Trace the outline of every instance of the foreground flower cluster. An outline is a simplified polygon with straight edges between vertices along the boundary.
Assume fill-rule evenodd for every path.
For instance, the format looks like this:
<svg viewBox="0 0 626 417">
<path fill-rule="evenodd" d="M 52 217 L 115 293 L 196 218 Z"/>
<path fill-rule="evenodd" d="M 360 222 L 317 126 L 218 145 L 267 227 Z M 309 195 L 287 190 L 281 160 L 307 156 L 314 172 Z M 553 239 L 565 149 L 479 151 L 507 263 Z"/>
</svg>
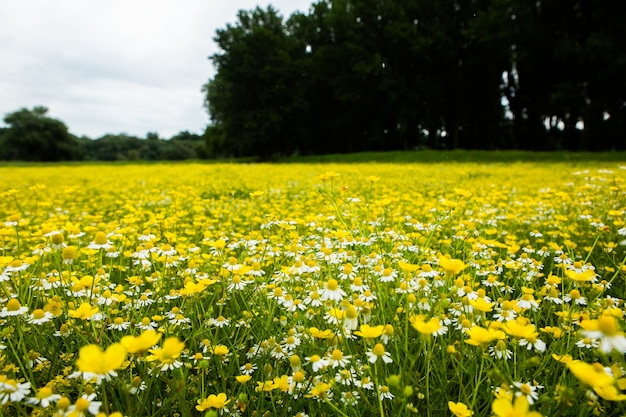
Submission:
<svg viewBox="0 0 626 417">
<path fill-rule="evenodd" d="M 232 416 L 403 415 L 461 416 L 620 415 L 626 413 L 626 345 L 624 315 L 626 232 L 626 166 L 519 164 L 348 165 L 171 165 L 0 167 L 0 415 L 71 416 Z"/>
</svg>

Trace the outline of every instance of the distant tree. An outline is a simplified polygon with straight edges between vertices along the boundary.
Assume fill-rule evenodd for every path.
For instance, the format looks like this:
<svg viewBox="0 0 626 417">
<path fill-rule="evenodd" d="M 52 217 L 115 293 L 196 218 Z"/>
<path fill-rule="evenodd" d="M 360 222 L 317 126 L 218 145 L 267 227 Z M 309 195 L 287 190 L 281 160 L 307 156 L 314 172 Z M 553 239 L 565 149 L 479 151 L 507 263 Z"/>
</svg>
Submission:
<svg viewBox="0 0 626 417">
<path fill-rule="evenodd" d="M 82 142 L 84 153 L 84 159 L 89 160 L 113 161 L 120 160 L 131 160 L 142 159 L 140 152 L 141 148 L 146 141 L 139 138 L 123 134 L 114 135 L 112 134 L 106 134 L 100 138 L 93 140 L 86 140 Z"/>
<path fill-rule="evenodd" d="M 77 139 L 69 133 L 66 125 L 60 121 L 47 116 L 48 108 L 41 106 L 37 106 L 30 110 L 24 108 L 5 116 L 4 121 L 9 127 L 3 132 L 1 145 L 4 158 L 13 160 L 32 161 L 51 161 L 72 160 L 80 158 L 80 150 Z"/>
<path fill-rule="evenodd" d="M 292 56 L 295 49 L 292 39 L 286 31 L 281 16 L 270 6 L 265 10 L 258 8 L 252 11 L 239 11 L 237 24 L 218 30 L 214 39 L 223 51 L 210 57 L 217 69 L 217 75 L 205 85 L 206 105 L 214 125 L 223 131 L 228 140 L 214 146 L 220 152 L 235 156 L 258 155 L 266 159 L 275 154 L 289 154 L 295 150 L 294 127 L 299 123 L 293 116 L 303 114 L 298 108 L 297 81 L 301 76 Z"/>
</svg>

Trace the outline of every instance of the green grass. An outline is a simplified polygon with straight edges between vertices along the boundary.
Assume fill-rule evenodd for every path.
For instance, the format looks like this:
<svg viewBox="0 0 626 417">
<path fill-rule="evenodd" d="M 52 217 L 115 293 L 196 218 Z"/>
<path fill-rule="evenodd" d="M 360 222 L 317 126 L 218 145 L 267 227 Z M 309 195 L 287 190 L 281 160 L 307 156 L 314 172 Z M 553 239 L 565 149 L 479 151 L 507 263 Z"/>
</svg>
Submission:
<svg viewBox="0 0 626 417">
<path fill-rule="evenodd" d="M 353 163 L 374 162 L 397 163 L 431 163 L 454 162 L 491 162 L 495 163 L 518 162 L 581 162 L 596 161 L 600 162 L 617 161 L 626 161 L 626 152 L 543 152 L 521 151 L 479 151 L 457 150 L 446 151 L 434 150 L 427 150 L 423 151 L 364 152 L 360 153 L 305 156 L 281 158 L 277 162 L 296 163 L 305 163 L 309 162 L 322 163 Z"/>
</svg>

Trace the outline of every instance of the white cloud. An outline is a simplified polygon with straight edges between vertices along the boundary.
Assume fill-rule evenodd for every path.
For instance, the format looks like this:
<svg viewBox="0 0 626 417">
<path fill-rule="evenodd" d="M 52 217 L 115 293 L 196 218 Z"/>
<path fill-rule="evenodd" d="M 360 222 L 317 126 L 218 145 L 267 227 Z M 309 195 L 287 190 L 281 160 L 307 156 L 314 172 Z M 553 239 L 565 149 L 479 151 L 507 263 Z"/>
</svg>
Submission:
<svg viewBox="0 0 626 417">
<path fill-rule="evenodd" d="M 251 0 L 184 0 L 178 3 L 171 0 L 27 0 L 0 3 L 0 54 L 4 63 L 0 67 L 0 117 L 20 108 L 44 105 L 50 109 L 50 115 L 65 122 L 72 133 L 96 138 L 106 133 L 125 133 L 142 137 L 149 131 L 156 131 L 165 139 L 183 130 L 201 133 L 209 121 L 203 102 L 202 86 L 215 73 L 208 57 L 218 51 L 213 39 L 216 30 L 236 21 L 237 10 L 268 6 L 266 2 Z M 270 3 L 287 19 L 295 10 L 307 11 L 313 0 L 279 0 Z"/>
</svg>

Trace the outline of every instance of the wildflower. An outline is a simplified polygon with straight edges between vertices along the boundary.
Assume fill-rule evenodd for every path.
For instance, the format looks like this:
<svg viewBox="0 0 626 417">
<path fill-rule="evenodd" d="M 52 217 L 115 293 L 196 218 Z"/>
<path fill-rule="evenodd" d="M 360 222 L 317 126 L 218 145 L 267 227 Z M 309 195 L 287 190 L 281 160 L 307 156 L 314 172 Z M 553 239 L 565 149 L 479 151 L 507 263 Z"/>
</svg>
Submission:
<svg viewBox="0 0 626 417">
<path fill-rule="evenodd" d="M 19 382 L 14 379 L 9 379 L 4 375 L 0 375 L 0 404 L 4 405 L 8 403 L 9 401 L 14 402 L 19 402 L 30 393 L 31 386 L 29 382 Z"/>
<path fill-rule="evenodd" d="M 366 357 L 367 355 L 369 363 L 376 363 L 380 359 L 386 364 L 393 362 L 390 353 L 386 351 L 384 345 L 378 342 L 374 347 L 366 352 Z"/>
<path fill-rule="evenodd" d="M 465 333 L 469 336 L 469 339 L 465 339 L 465 343 L 475 346 L 479 346 L 484 349 L 492 342 L 495 340 L 503 340 L 505 337 L 505 333 L 500 330 L 496 330 L 490 327 L 489 328 L 485 328 L 478 326 L 474 326 L 469 329 L 465 329 Z"/>
<path fill-rule="evenodd" d="M 66 265 L 70 265 L 74 263 L 78 249 L 76 246 L 67 246 L 63 248 L 63 252 L 61 252 L 61 258 L 63 259 L 63 263 Z"/>
<path fill-rule="evenodd" d="M 159 361 L 161 371 L 165 371 L 181 367 L 183 363 L 178 360 L 184 348 L 184 343 L 174 336 L 169 338 L 165 339 L 161 348 L 151 349 L 148 351 L 153 354 L 149 356 L 145 360 L 152 361 Z"/>
<path fill-rule="evenodd" d="M 321 358 L 320 356 L 315 354 L 316 355 L 312 355 L 309 357 L 305 357 L 305 361 L 311 364 L 312 368 L 314 372 L 317 372 L 324 369 L 325 368 L 329 365 L 329 363 L 328 359 Z"/>
<path fill-rule="evenodd" d="M 423 316 L 415 315 L 410 318 L 411 323 L 414 328 L 419 332 L 424 335 L 430 335 L 439 336 L 445 334 L 448 330 L 447 326 L 443 325 L 439 319 L 440 318 L 434 317 L 426 322 Z"/>
<path fill-rule="evenodd" d="M 4 272 L 5 274 L 10 273 L 15 273 L 23 271 L 27 269 L 30 265 L 30 264 L 19 259 L 15 259 L 5 268 Z"/>
<path fill-rule="evenodd" d="M 258 369 L 256 365 L 257 364 L 250 363 L 246 363 L 240 367 L 240 371 L 245 375 L 251 375 L 254 371 Z"/>
<path fill-rule="evenodd" d="M 349 363 L 351 356 L 344 356 L 342 351 L 339 349 L 334 349 L 331 354 L 329 360 L 330 365 L 334 368 L 341 367 L 346 367 Z"/>
<path fill-rule="evenodd" d="M 470 305 L 476 310 L 483 312 L 490 312 L 492 311 L 495 304 L 495 303 L 490 302 L 485 298 L 481 297 L 474 300 L 469 300 Z"/>
<path fill-rule="evenodd" d="M 498 417 L 542 417 L 541 413 L 533 411 L 529 411 L 529 403 L 525 396 L 519 396 L 515 398 L 514 403 L 512 403 L 510 398 L 506 397 L 500 397 L 493 401 L 492 408 L 493 413 Z"/>
<path fill-rule="evenodd" d="M 544 342 L 538 339 L 538 333 L 535 325 L 525 322 L 523 318 L 515 320 L 508 321 L 504 324 L 503 329 L 507 334 L 517 339 L 520 346 L 526 346 L 528 350 L 532 349 L 533 347 L 537 350 L 541 352 L 545 351 L 546 346 Z"/>
<path fill-rule="evenodd" d="M 534 401 L 538 400 L 538 395 L 537 390 L 544 388 L 542 385 L 526 383 L 518 382 L 514 382 L 512 386 L 518 389 L 518 390 L 515 394 L 516 397 L 520 396 L 524 396 L 527 400 L 531 406 L 534 402 Z"/>
<path fill-rule="evenodd" d="M 332 384 L 323 382 L 317 382 L 311 389 L 308 394 L 305 395 L 306 398 L 314 398 L 321 401 L 324 401 L 332 398 Z"/>
<path fill-rule="evenodd" d="M 226 397 L 228 396 L 224 393 L 220 393 L 216 395 L 212 394 L 208 397 L 204 399 L 197 400 L 198 405 L 195 406 L 198 411 L 204 411 L 211 408 L 219 410 L 225 408 L 226 406 L 231 400 Z"/>
<path fill-rule="evenodd" d="M 114 323 L 110 323 L 107 327 L 107 329 L 112 330 L 116 330 L 121 331 L 126 330 L 130 326 L 130 322 L 126 322 L 125 320 L 120 317 L 116 317 L 113 322 Z"/>
<path fill-rule="evenodd" d="M 157 332 L 153 329 L 148 329 L 140 334 L 138 337 L 132 336 L 131 335 L 122 337 L 120 341 L 121 345 L 125 348 L 128 353 L 134 354 L 141 355 L 149 349 L 156 345 L 161 338 L 162 334 Z"/>
<path fill-rule="evenodd" d="M 379 398 L 381 401 L 385 399 L 393 399 L 395 396 L 391 393 L 390 388 L 386 385 L 383 385 L 379 386 Z"/>
<path fill-rule="evenodd" d="M 341 301 L 346 295 L 345 291 L 340 288 L 337 280 L 330 278 L 326 283 L 323 289 L 320 290 L 320 299 L 322 300 Z"/>
<path fill-rule="evenodd" d="M 600 363 L 589 364 L 579 360 L 572 360 L 565 363 L 568 368 L 576 377 L 579 380 L 586 385 L 590 386 L 594 391 L 599 396 L 610 401 L 622 401 L 626 400 L 626 395 L 618 391 L 616 384 L 617 382 L 609 369 L 605 368 Z"/>
<path fill-rule="evenodd" d="M 438 262 L 440 267 L 449 275 L 453 276 L 458 274 L 468 266 L 461 260 L 457 259 L 452 259 L 448 256 L 440 256 Z"/>
<path fill-rule="evenodd" d="M 390 324 L 388 324 L 384 326 L 383 334 L 381 335 L 381 339 L 383 343 L 387 344 L 394 334 L 394 327 Z"/>
<path fill-rule="evenodd" d="M 0 317 L 19 316 L 24 314 L 28 312 L 28 307 L 22 306 L 17 298 L 12 298 L 7 302 L 6 306 L 1 309 L 0 313 Z"/>
<path fill-rule="evenodd" d="M 104 232 L 100 231 L 98 232 L 97 232 L 94 239 L 88 246 L 89 249 L 97 249 L 95 250 L 102 249 L 107 250 L 113 247 L 107 236 Z"/>
<path fill-rule="evenodd" d="M 143 317 L 141 321 L 135 324 L 135 326 L 142 330 L 146 330 L 155 329 L 158 327 L 158 323 L 157 323 L 153 321 L 149 318 L 147 317 Z"/>
<path fill-rule="evenodd" d="M 495 346 L 489 346 L 488 350 L 491 356 L 495 357 L 499 359 L 503 359 L 503 358 L 507 360 L 511 358 L 512 352 L 508 349 L 506 344 L 503 339 L 497 341 Z"/>
<path fill-rule="evenodd" d="M 578 283 L 591 282 L 597 281 L 597 273 L 592 269 L 585 269 L 580 272 L 574 269 L 568 269 L 565 271 L 565 275 L 572 280 Z"/>
<path fill-rule="evenodd" d="M 449 410 L 453 413 L 455 417 L 468 417 L 473 416 L 474 412 L 468 409 L 468 408 L 464 403 L 460 402 L 456 403 L 449 400 L 448 405 Z"/>
<path fill-rule="evenodd" d="M 52 404 L 56 402 L 61 399 L 61 395 L 53 393 L 52 386 L 46 385 L 38 390 L 35 397 L 30 397 L 27 399 L 27 403 L 33 405 L 38 405 L 44 408 L 48 408 Z"/>
<path fill-rule="evenodd" d="M 626 353 L 626 338 L 623 332 L 620 332 L 617 320 L 615 317 L 608 315 L 604 315 L 595 320 L 583 320 L 580 325 L 585 329 L 582 334 L 586 337 L 597 339 L 600 343 L 600 350 L 606 353 L 616 350 L 621 353 Z"/>
<path fill-rule="evenodd" d="M 234 378 L 239 382 L 239 383 L 244 384 L 249 381 L 250 381 L 252 377 L 250 375 L 244 374 L 243 375 L 239 375 Z"/>
<path fill-rule="evenodd" d="M 229 349 L 227 346 L 219 344 L 210 349 L 211 353 L 223 359 L 229 354 Z"/>
<path fill-rule="evenodd" d="M 126 351 L 122 345 L 118 343 L 114 343 L 107 348 L 104 352 L 98 346 L 93 344 L 82 347 L 79 351 L 79 357 L 76 362 L 76 364 L 84 380 L 90 380 L 95 378 L 98 385 L 103 379 L 108 380 L 117 375 L 116 370 L 121 368 L 126 356 Z"/>
<path fill-rule="evenodd" d="M 94 416 L 98 414 L 101 406 L 102 406 L 102 402 L 98 401 L 94 401 L 97 394 L 93 393 L 88 395 L 84 394 L 78 399 L 74 405 L 69 406 L 67 415 L 74 417 L 81 417 L 86 416 L 86 412 L 88 412 Z"/>
<path fill-rule="evenodd" d="M 88 303 L 81 303 L 78 309 L 69 309 L 69 316 L 73 318 L 77 318 L 83 320 L 96 320 L 100 318 L 98 314 L 99 308 L 96 306 L 92 306 Z"/>
</svg>

